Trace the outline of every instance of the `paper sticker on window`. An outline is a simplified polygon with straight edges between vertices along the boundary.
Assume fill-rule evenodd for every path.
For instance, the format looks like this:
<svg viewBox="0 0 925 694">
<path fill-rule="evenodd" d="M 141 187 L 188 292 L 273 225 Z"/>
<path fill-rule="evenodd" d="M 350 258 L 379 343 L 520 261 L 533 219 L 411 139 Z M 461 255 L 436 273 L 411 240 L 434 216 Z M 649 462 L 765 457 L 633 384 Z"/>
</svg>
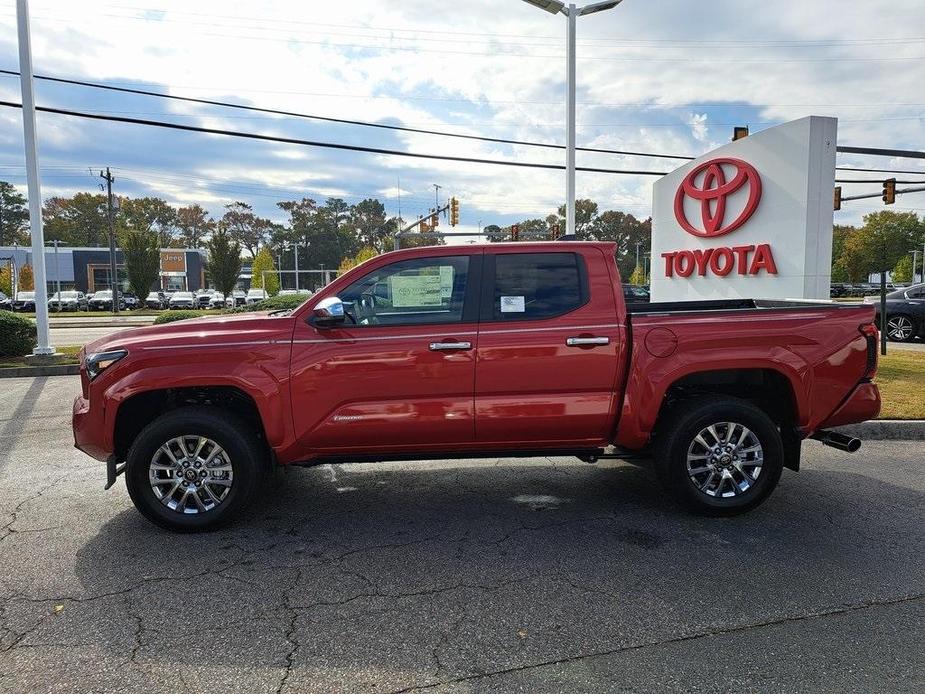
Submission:
<svg viewBox="0 0 925 694">
<path fill-rule="evenodd" d="M 389 278 L 392 297 L 392 306 L 398 308 L 440 306 L 442 293 L 441 277 L 437 275 L 421 275 L 403 276 L 397 275 Z"/>
<path fill-rule="evenodd" d="M 501 313 L 521 313 L 525 312 L 525 300 L 524 296 L 500 296 L 500 309 Z"/>
</svg>

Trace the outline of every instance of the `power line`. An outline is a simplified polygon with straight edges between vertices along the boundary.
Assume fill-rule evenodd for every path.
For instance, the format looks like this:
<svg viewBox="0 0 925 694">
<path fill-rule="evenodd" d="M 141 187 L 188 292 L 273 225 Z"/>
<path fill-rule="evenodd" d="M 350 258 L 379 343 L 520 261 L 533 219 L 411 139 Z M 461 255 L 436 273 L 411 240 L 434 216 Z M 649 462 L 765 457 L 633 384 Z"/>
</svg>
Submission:
<svg viewBox="0 0 925 694">
<path fill-rule="evenodd" d="M 396 150 L 275 136 L 216 128 L 208 128 L 161 121 L 98 114 L 48 107 L 35 107 L 38 111 L 87 119 L 149 126 L 177 130 L 235 137 L 249 139 L 323 148 L 405 157 L 458 162 L 556 170 L 566 170 L 564 165 L 533 162 L 524 162 L 468 157 L 407 152 Z M 625 175 L 663 176 L 667 173 L 644 170 L 610 169 L 591 167 L 576 167 L 577 171 Z M 15 108 L 22 108 L 21 104 L 14 102 L 0 101 L 0 106 Z"/>
</svg>

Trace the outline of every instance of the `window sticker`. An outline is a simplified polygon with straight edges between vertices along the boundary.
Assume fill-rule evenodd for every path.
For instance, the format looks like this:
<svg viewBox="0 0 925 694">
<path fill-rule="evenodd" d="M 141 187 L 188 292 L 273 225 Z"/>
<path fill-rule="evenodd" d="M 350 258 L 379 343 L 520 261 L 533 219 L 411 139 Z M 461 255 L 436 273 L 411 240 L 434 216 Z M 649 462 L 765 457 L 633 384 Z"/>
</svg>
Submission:
<svg viewBox="0 0 925 694">
<path fill-rule="evenodd" d="M 525 296 L 500 296 L 500 309 L 501 313 L 525 313 Z"/>
<path fill-rule="evenodd" d="M 442 285 L 440 275 L 426 275 L 406 276 L 396 275 L 389 278 L 392 297 L 392 306 L 396 308 L 422 307 L 429 306 L 440 306 L 442 302 Z"/>
</svg>

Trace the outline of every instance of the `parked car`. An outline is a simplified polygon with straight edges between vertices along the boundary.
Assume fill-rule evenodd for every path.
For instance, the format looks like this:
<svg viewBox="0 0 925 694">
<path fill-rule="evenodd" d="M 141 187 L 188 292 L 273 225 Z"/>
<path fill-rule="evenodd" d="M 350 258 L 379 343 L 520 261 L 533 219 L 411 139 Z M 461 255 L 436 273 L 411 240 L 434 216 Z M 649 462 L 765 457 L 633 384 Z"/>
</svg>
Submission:
<svg viewBox="0 0 925 694">
<path fill-rule="evenodd" d="M 84 293 L 80 291 L 61 291 L 60 296 L 57 292 L 53 294 L 48 303 L 49 311 L 84 311 L 88 310 L 88 301 Z"/>
<path fill-rule="evenodd" d="M 194 296 L 191 292 L 176 292 L 169 298 L 169 309 L 193 309 L 199 307 Z"/>
<path fill-rule="evenodd" d="M 0 292 L 0 310 L 7 310 L 7 311 L 11 310 L 11 306 L 12 302 L 10 298 L 4 292 Z"/>
<path fill-rule="evenodd" d="M 231 294 L 225 298 L 226 308 L 233 308 L 245 305 L 247 294 L 241 290 L 233 290 Z"/>
<path fill-rule="evenodd" d="M 830 298 L 836 298 L 847 297 L 849 294 L 849 288 L 847 284 L 841 283 L 832 283 L 830 287 Z"/>
<path fill-rule="evenodd" d="M 247 292 L 245 300 L 245 305 L 251 305 L 267 299 L 269 295 L 263 288 L 257 289 L 252 288 Z"/>
<path fill-rule="evenodd" d="M 35 312 L 35 291 L 21 291 L 16 293 L 15 297 L 11 303 L 11 310 L 19 312 Z"/>
<path fill-rule="evenodd" d="M 211 295 L 208 308 L 213 309 L 221 309 L 226 307 L 226 299 L 225 295 L 219 292 L 215 292 Z"/>
<path fill-rule="evenodd" d="M 145 306 L 150 309 L 156 310 L 160 310 L 167 307 L 167 298 L 163 291 L 155 291 L 149 293 L 145 300 Z"/>
<path fill-rule="evenodd" d="M 94 293 L 92 298 L 88 302 L 89 310 L 94 311 L 111 311 L 113 307 L 113 294 L 111 290 L 101 290 Z M 127 307 L 120 292 L 118 307 L 119 305 L 119 310 L 123 310 Z"/>
<path fill-rule="evenodd" d="M 648 303 L 650 300 L 650 293 L 648 288 L 636 285 L 623 283 L 622 288 L 624 299 L 627 303 Z"/>
<path fill-rule="evenodd" d="M 208 290 L 200 290 L 195 293 L 196 302 L 199 308 L 206 309 L 211 308 L 211 301 L 215 291 L 206 289 Z"/>
<path fill-rule="evenodd" d="M 120 298 L 124 303 L 127 310 L 136 310 L 139 306 L 139 301 L 137 296 L 132 292 L 120 292 Z"/>
<path fill-rule="evenodd" d="M 888 340 L 902 342 L 911 342 L 917 337 L 925 337 L 925 284 L 918 284 L 886 294 L 887 314 L 887 323 L 886 332 Z M 880 297 L 865 297 L 865 302 L 871 304 L 875 307 L 878 324 L 880 319 Z"/>
<path fill-rule="evenodd" d="M 307 297 L 312 295 L 312 292 L 308 289 L 284 289 L 279 291 L 278 296 L 297 295 L 303 295 Z"/>
<path fill-rule="evenodd" d="M 730 515 L 747 511 L 768 498 L 785 468 L 800 469 L 801 440 L 811 437 L 841 450 L 856 451 L 861 441 L 828 429 L 877 415 L 881 400 L 873 379 L 877 365 L 877 336 L 872 305 L 734 299 L 629 305 L 613 289 L 614 243 L 547 242 L 517 245 L 422 247 L 383 254 L 345 273 L 292 312 L 270 315 L 259 313 L 178 322 L 117 333 L 91 342 L 81 354 L 81 390 L 73 406 L 75 446 L 107 465 L 107 489 L 124 470 L 132 502 L 152 522 L 179 531 L 207 530 L 242 514 L 273 464 L 315 465 L 337 461 L 424 459 L 478 456 L 573 455 L 589 463 L 606 456 L 647 460 L 672 495 L 699 512 Z"/>
</svg>

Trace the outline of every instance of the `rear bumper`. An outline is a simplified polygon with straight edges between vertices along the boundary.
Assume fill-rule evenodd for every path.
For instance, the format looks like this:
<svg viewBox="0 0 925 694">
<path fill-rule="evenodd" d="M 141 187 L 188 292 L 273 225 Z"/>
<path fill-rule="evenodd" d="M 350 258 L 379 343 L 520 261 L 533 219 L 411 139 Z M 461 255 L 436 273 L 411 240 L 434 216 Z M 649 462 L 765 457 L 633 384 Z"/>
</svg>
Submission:
<svg viewBox="0 0 925 694">
<path fill-rule="evenodd" d="M 879 414 L 881 407 L 881 400 L 878 387 L 875 383 L 865 382 L 857 385 L 851 393 L 839 407 L 824 421 L 819 425 L 819 429 L 832 427 L 862 422 L 874 418 Z"/>
<path fill-rule="evenodd" d="M 95 405 L 81 394 L 75 397 L 72 412 L 72 424 L 75 443 L 75 447 L 95 459 L 101 461 L 106 461 L 113 453 L 113 446 L 110 437 L 106 435 L 105 414 L 101 404 Z"/>
</svg>

